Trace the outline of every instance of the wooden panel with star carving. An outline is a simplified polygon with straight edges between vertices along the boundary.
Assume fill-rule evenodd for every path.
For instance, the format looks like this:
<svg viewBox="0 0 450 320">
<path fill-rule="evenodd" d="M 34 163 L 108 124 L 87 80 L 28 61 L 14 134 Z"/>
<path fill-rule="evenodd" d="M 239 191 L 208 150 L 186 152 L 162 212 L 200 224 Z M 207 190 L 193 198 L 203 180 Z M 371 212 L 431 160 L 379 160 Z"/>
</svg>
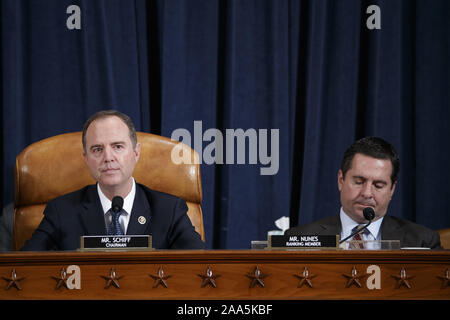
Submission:
<svg viewBox="0 0 450 320">
<path fill-rule="evenodd" d="M 450 299 L 450 251 L 314 251 L 212 250 L 207 251 L 97 252 L 53 252 L 43 253 L 17 252 L 0 254 L 0 299 L 366 299 Z M 79 290 L 74 276 L 78 276 Z M 79 270 L 79 274 L 75 274 L 74 269 Z"/>
</svg>

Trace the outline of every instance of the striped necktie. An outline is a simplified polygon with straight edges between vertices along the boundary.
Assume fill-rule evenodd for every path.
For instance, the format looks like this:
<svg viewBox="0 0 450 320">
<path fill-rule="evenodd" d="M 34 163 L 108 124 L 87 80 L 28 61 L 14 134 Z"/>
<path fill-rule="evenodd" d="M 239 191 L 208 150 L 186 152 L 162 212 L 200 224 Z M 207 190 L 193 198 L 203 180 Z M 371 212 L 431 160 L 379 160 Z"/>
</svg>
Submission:
<svg viewBox="0 0 450 320">
<path fill-rule="evenodd" d="M 108 229 L 108 235 L 124 235 L 119 222 L 119 218 L 122 213 L 123 213 L 123 209 L 117 213 L 115 213 L 111 210 L 109 211 L 111 215 L 111 222 Z"/>
<path fill-rule="evenodd" d="M 353 236 L 352 240 L 360 241 L 364 240 L 362 238 L 362 234 L 369 234 L 369 229 L 368 231 L 367 228 L 362 231 L 358 233 Z M 359 247 L 360 249 L 364 249 L 364 243 L 361 242 L 357 244 L 351 244 L 351 248 L 356 249 Z M 364 225 L 358 225 L 352 229 L 352 233 L 353 233 L 362 228 L 363 228 Z"/>
</svg>

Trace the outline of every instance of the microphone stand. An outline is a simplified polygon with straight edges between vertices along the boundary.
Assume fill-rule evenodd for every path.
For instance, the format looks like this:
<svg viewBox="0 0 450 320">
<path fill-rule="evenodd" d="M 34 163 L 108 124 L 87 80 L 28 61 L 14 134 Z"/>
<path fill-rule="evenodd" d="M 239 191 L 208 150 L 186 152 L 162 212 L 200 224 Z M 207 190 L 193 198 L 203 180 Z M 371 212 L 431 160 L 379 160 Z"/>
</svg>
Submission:
<svg viewBox="0 0 450 320">
<path fill-rule="evenodd" d="M 366 225 L 359 229 L 355 232 L 351 233 L 350 235 L 339 242 L 339 244 L 340 244 L 357 234 L 364 230 L 371 224 L 372 220 L 369 220 L 369 221 Z"/>
</svg>

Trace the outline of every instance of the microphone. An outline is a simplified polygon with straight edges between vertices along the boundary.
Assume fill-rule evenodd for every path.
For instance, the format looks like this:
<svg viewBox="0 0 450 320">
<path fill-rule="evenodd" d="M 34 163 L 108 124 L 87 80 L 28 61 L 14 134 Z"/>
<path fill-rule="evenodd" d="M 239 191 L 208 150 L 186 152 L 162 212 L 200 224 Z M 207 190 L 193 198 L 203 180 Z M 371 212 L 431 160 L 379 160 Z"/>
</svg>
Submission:
<svg viewBox="0 0 450 320">
<path fill-rule="evenodd" d="M 117 214 L 122 208 L 123 206 L 123 202 L 124 202 L 123 198 L 119 196 L 114 196 L 112 200 L 112 205 L 111 209 L 113 212 Z"/>
<path fill-rule="evenodd" d="M 119 196 L 115 196 L 114 198 L 113 196 L 111 208 L 112 212 L 112 221 L 114 228 L 114 230 L 117 230 L 116 221 L 116 217 L 117 213 L 121 211 L 123 206 L 123 202 L 124 202 L 123 198 Z"/>
<path fill-rule="evenodd" d="M 366 220 L 368 220 L 370 225 L 372 220 L 373 220 L 375 216 L 375 212 L 374 212 L 373 208 L 369 207 L 367 207 L 363 209 L 363 214 Z"/>
<path fill-rule="evenodd" d="M 357 230 L 351 234 L 347 237 L 340 241 L 339 243 L 341 243 L 352 237 L 363 230 L 365 230 L 371 223 L 375 216 L 375 213 L 372 207 L 367 207 L 363 209 L 363 214 L 365 219 L 369 221 L 368 223 L 361 228 Z"/>
</svg>

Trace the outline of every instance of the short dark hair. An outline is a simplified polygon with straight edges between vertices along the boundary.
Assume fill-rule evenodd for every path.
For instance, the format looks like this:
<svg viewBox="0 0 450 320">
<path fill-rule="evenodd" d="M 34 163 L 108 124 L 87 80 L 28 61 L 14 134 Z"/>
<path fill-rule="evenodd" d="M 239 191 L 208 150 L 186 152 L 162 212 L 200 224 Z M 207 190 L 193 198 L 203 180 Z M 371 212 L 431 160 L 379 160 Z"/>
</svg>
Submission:
<svg viewBox="0 0 450 320">
<path fill-rule="evenodd" d="M 91 116 L 85 123 L 83 127 L 82 136 L 82 141 L 84 153 L 86 153 L 86 133 L 88 128 L 92 122 L 96 120 L 114 116 L 120 118 L 127 126 L 129 130 L 129 135 L 134 149 L 136 147 L 137 141 L 136 129 L 130 117 L 123 113 L 115 110 L 104 110 L 96 113 Z"/>
<path fill-rule="evenodd" d="M 366 137 L 356 141 L 345 151 L 343 159 L 341 164 L 341 168 L 344 178 L 347 171 L 351 169 L 352 161 L 355 155 L 359 153 L 368 156 L 378 159 L 382 159 L 384 160 L 389 159 L 392 164 L 392 169 L 391 178 L 392 186 L 397 181 L 398 177 L 398 173 L 400 169 L 400 161 L 397 153 L 394 147 L 388 142 L 381 138 L 377 137 Z"/>
</svg>

